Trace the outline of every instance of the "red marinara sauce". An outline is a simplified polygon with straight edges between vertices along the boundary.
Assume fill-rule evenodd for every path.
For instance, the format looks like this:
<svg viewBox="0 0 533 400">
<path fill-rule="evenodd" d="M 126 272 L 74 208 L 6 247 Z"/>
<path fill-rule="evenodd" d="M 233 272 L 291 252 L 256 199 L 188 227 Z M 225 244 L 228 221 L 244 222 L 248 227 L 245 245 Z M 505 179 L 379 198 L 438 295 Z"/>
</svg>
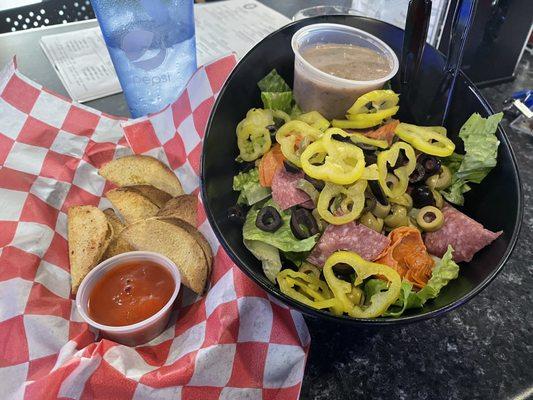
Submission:
<svg viewBox="0 0 533 400">
<path fill-rule="evenodd" d="M 95 284 L 90 293 L 88 303 L 88 315 L 95 321 L 101 324 L 111 326 L 122 326 L 134 324 L 144 320 L 157 313 L 170 300 L 175 288 L 175 283 L 171 274 L 167 269 L 152 261 L 135 261 L 125 263 L 109 271 Z"/>
</svg>

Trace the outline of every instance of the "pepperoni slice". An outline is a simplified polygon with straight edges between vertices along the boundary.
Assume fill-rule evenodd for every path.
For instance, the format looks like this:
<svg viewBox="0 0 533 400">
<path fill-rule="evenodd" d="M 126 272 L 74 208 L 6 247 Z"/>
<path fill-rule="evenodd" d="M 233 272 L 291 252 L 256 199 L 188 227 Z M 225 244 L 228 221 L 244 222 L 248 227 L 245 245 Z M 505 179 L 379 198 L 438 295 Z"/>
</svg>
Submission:
<svg viewBox="0 0 533 400">
<path fill-rule="evenodd" d="M 272 189 L 272 197 L 275 203 L 281 207 L 284 210 L 296 205 L 301 205 L 306 208 L 313 208 L 314 205 L 307 193 L 297 188 L 297 183 L 299 180 L 305 178 L 303 172 L 295 173 L 288 173 L 284 167 L 278 169 L 273 177 L 271 189 Z"/>
<path fill-rule="evenodd" d="M 477 252 L 489 244 L 501 235 L 503 231 L 493 232 L 484 228 L 483 225 L 472 219 L 448 204 L 446 204 L 442 210 L 444 217 L 444 224 L 439 230 L 425 234 L 424 241 L 429 253 L 442 257 L 447 249 L 448 245 L 452 246 L 454 250 L 453 258 L 455 262 L 469 262 Z"/>
<path fill-rule="evenodd" d="M 358 254 L 363 258 L 369 261 L 377 259 L 384 250 L 389 246 L 390 242 L 389 238 L 361 224 L 359 224 L 354 221 L 341 225 L 328 225 L 316 246 L 313 249 L 308 259 L 309 262 L 317 266 L 322 267 L 329 256 L 336 251 L 341 250 L 352 251 Z"/>
</svg>

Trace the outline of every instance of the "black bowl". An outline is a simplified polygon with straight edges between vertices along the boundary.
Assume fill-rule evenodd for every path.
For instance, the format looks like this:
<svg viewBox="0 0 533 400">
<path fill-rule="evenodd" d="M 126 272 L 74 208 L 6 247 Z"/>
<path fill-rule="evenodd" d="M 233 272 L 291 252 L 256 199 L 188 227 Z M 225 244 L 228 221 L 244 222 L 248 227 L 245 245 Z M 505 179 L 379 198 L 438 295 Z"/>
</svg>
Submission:
<svg viewBox="0 0 533 400">
<path fill-rule="evenodd" d="M 444 288 L 438 298 L 427 303 L 422 309 L 409 311 L 399 318 L 355 319 L 344 316 L 335 316 L 325 311 L 316 310 L 293 300 L 285 295 L 263 275 L 261 265 L 243 245 L 241 228 L 230 223 L 226 217 L 227 209 L 236 203 L 237 195 L 232 189 L 232 178 L 238 171 L 235 127 L 251 107 L 261 107 L 260 93 L 256 83 L 274 67 L 291 85 L 293 78 L 293 64 L 294 58 L 290 43 L 292 35 L 300 28 L 312 23 L 327 22 L 344 24 L 364 30 L 376 36 L 388 44 L 400 58 L 403 30 L 382 22 L 367 18 L 350 16 L 326 16 L 298 21 L 288 25 L 270 35 L 254 47 L 237 65 L 223 87 L 211 113 L 204 141 L 202 160 L 202 194 L 208 218 L 218 239 L 236 265 L 270 294 L 282 302 L 311 316 L 357 325 L 383 325 L 418 321 L 441 315 L 465 303 L 476 295 L 490 283 L 502 268 L 511 253 L 517 239 L 522 215 L 522 197 L 520 180 L 515 157 L 505 133 L 500 127 L 497 133 L 500 143 L 497 166 L 480 185 L 473 185 L 473 190 L 467 194 L 464 212 L 492 231 L 505 231 L 497 240 L 477 254 L 471 262 L 461 264 L 460 276 Z M 458 150 L 462 150 L 457 134 L 461 126 L 472 113 L 476 112 L 485 117 L 493 113 L 489 105 L 466 76 L 461 74 L 458 78 L 447 127 L 450 137 L 457 142 Z M 426 113 L 443 75 L 444 56 L 432 47 L 426 46 L 421 67 L 420 86 L 417 97 L 411 104 L 412 111 L 406 121 L 418 122 Z M 397 82 L 392 80 L 393 89 L 397 89 Z"/>
</svg>

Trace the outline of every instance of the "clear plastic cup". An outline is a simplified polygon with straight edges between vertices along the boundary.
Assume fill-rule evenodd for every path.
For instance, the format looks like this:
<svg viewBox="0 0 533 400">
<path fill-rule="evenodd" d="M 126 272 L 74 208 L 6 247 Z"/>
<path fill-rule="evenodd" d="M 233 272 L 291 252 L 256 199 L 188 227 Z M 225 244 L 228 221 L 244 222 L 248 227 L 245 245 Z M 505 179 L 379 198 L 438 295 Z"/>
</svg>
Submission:
<svg viewBox="0 0 533 400">
<path fill-rule="evenodd" d="M 292 37 L 292 48 L 295 54 L 294 77 L 294 94 L 296 102 L 304 112 L 317 111 L 328 119 L 343 118 L 348 108 L 350 108 L 358 97 L 373 90 L 379 89 L 398 72 L 399 62 L 393 50 L 381 40 L 370 34 L 359 29 L 339 24 L 322 23 L 309 25 L 297 31 Z M 316 68 L 302 57 L 301 50 L 320 44 L 346 44 L 359 46 L 371 49 L 381 55 L 389 62 L 390 72 L 382 78 L 365 81 L 350 80 L 331 75 Z"/>
<path fill-rule="evenodd" d="M 179 292 L 181 285 L 181 276 L 179 271 L 175 264 L 169 259 L 161 254 L 143 251 L 134 251 L 117 255 L 102 262 L 89 272 L 80 285 L 77 293 L 76 302 L 77 309 L 81 316 L 89 325 L 98 330 L 106 337 L 116 342 L 130 346 L 135 346 L 148 342 L 160 334 L 166 327 L 168 323 L 173 304 Z M 167 269 L 171 274 L 174 280 L 175 286 L 172 296 L 166 304 L 157 313 L 142 321 L 131 325 L 119 326 L 111 326 L 100 324 L 89 317 L 88 310 L 88 302 L 90 294 L 94 286 L 107 272 L 125 263 L 134 261 L 151 261 Z"/>
<path fill-rule="evenodd" d="M 106 0 L 91 0 L 92 5 L 132 116 L 135 118 L 159 111 L 169 104 L 175 101 L 197 68 L 193 0 L 142 0 L 128 1 Z"/>
</svg>

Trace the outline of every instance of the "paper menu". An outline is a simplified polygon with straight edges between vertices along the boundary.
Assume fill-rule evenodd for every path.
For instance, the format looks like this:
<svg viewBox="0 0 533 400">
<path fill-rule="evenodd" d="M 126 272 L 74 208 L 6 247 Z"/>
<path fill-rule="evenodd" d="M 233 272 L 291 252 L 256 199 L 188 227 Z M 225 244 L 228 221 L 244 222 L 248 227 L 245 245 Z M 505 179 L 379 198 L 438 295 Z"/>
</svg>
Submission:
<svg viewBox="0 0 533 400">
<path fill-rule="evenodd" d="M 243 56 L 258 42 L 270 33 L 291 21 L 288 18 L 255 0 L 233 0 L 206 4 L 195 4 L 196 43 L 198 65 L 202 65 L 228 53 L 235 52 L 239 58 Z M 122 91 L 99 27 L 45 36 L 41 40 L 41 46 L 57 72 L 61 81 L 72 99 L 79 102 L 85 102 L 117 93 Z"/>
<path fill-rule="evenodd" d="M 84 102 L 121 92 L 121 88 L 99 27 L 86 29 L 54 35 L 45 36 L 41 38 L 41 46 L 50 61 L 71 98 L 79 102 Z"/>
<path fill-rule="evenodd" d="M 202 65 L 229 52 L 235 52 L 239 58 L 243 57 L 255 44 L 274 31 L 290 22 L 290 19 L 255 0 L 233 0 L 211 3 L 195 4 L 195 13 L 196 35 L 198 64 Z"/>
</svg>

